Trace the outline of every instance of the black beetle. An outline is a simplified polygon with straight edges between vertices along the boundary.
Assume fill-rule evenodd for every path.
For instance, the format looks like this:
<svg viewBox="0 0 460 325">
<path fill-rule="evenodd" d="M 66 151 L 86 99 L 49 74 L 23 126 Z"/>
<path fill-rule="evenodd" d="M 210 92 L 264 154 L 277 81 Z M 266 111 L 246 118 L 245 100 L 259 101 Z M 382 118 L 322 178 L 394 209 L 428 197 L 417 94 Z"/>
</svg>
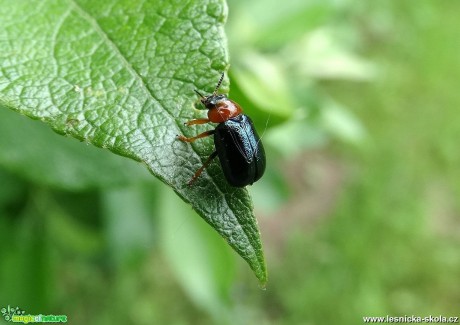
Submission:
<svg viewBox="0 0 460 325">
<path fill-rule="evenodd" d="M 242 109 L 238 104 L 221 94 L 216 94 L 223 80 L 224 75 L 223 73 L 213 93 L 208 96 L 204 96 L 196 90 L 195 91 L 201 98 L 201 102 L 208 110 L 208 118 L 195 119 L 184 124 L 187 126 L 212 122 L 213 123 L 219 123 L 215 129 L 204 132 L 196 136 L 188 138 L 182 135 L 178 136 L 178 139 L 185 142 L 192 142 L 196 140 L 207 136 L 214 135 L 215 150 L 204 163 L 202 167 L 198 169 L 188 184 L 191 185 L 200 175 L 216 156 L 218 156 L 226 179 L 231 186 L 238 187 L 242 187 L 252 184 L 261 178 L 265 170 L 266 164 L 265 151 L 251 119 L 246 115 L 242 113 Z"/>
</svg>

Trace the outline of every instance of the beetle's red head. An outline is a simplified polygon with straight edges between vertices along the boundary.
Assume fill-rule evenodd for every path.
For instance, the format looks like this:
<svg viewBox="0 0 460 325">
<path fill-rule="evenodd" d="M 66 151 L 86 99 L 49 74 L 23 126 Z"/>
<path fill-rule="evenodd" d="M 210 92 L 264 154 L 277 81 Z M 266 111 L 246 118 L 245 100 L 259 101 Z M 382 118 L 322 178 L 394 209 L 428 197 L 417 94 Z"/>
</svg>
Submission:
<svg viewBox="0 0 460 325">
<path fill-rule="evenodd" d="M 201 98 L 201 102 L 208 110 L 208 117 L 211 122 L 218 123 L 224 122 L 242 113 L 242 110 L 240 106 L 232 100 L 228 99 L 226 95 L 221 94 L 217 94 L 217 90 L 218 90 L 223 80 L 224 74 L 223 72 L 221 77 L 213 93 L 209 96 L 205 96 L 196 90 L 195 91 Z"/>
</svg>

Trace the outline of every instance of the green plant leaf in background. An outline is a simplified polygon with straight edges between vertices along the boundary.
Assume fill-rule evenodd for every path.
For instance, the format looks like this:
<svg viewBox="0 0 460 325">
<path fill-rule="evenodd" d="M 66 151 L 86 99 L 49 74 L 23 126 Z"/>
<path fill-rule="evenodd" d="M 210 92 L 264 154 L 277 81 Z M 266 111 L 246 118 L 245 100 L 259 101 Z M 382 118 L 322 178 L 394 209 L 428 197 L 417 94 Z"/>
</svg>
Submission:
<svg viewBox="0 0 460 325">
<path fill-rule="evenodd" d="M 89 145 L 85 145 L 56 135 L 46 124 L 28 119 L 11 110 L 5 109 L 0 109 L 0 165 L 6 169 L 39 184 L 72 191 L 112 186 L 145 180 L 151 177 L 145 168 L 133 161 L 114 155 L 109 152 Z M 18 132 L 18 130 L 27 130 L 27 132 Z"/>
<path fill-rule="evenodd" d="M 55 131 L 144 163 L 152 173 L 172 188 L 184 201 L 189 203 L 249 264 L 262 284 L 266 282 L 266 270 L 257 223 L 253 214 L 252 202 L 246 190 L 231 188 L 225 181 L 217 164 L 212 165 L 192 188 L 185 184 L 211 151 L 211 139 L 203 141 L 192 146 L 176 141 L 176 135 L 183 133 L 191 134 L 201 131 L 200 127 L 192 129 L 183 127 L 183 122 L 196 116 L 192 106 L 196 100 L 192 89 L 197 88 L 205 92 L 212 90 L 220 74 L 228 65 L 223 26 L 226 16 L 226 4 L 218 0 L 182 2 L 178 1 L 122 1 L 108 0 L 95 2 L 87 0 L 70 1 L 54 0 L 37 1 L 21 0 L 16 1 L 0 0 L 0 108 L 9 108 L 50 125 Z M 224 82 L 224 91 L 229 84 Z"/>
</svg>

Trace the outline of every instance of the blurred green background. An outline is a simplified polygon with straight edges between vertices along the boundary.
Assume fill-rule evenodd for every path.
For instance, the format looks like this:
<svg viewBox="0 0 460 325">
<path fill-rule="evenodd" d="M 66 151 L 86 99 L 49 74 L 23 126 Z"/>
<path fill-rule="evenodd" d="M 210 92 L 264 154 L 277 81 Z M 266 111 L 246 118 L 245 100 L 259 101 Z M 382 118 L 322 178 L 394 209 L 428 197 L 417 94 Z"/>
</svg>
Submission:
<svg viewBox="0 0 460 325">
<path fill-rule="evenodd" d="M 457 139 L 460 134 L 460 93 L 457 86 L 460 73 L 460 2 L 455 0 L 434 1 L 386 0 L 291 0 L 280 3 L 273 0 L 229 0 L 228 40 L 231 58 L 231 98 L 240 103 L 254 120 L 264 141 L 269 163 L 265 177 L 251 188 L 266 253 L 270 282 L 263 291 L 248 266 L 226 243 L 168 188 L 149 175 L 139 164 L 53 133 L 47 126 L 2 109 L 0 116 L 0 307 L 18 306 L 30 314 L 66 314 L 71 324 L 361 324 L 363 316 L 445 315 L 459 317 L 460 289 L 460 152 Z"/>
</svg>

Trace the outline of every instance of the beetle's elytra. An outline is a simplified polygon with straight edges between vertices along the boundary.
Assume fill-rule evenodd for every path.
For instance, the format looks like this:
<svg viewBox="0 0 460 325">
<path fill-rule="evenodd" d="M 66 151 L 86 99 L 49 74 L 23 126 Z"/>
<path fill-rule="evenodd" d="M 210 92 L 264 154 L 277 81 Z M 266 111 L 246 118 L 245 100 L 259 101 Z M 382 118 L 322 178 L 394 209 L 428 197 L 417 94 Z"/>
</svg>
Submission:
<svg viewBox="0 0 460 325">
<path fill-rule="evenodd" d="M 195 119 L 184 124 L 187 126 L 212 122 L 213 123 L 219 123 L 215 129 L 207 131 L 190 138 L 180 135 L 178 139 L 185 142 L 192 142 L 196 140 L 207 136 L 214 135 L 215 150 L 204 163 L 202 167 L 198 169 L 188 184 L 191 185 L 200 175 L 216 156 L 218 157 L 225 177 L 230 186 L 241 187 L 252 184 L 261 178 L 265 170 L 266 163 L 265 152 L 263 146 L 251 120 L 248 116 L 242 113 L 242 109 L 238 104 L 221 94 L 216 94 L 223 80 L 224 75 L 223 73 L 214 91 L 211 95 L 205 96 L 200 93 L 196 90 L 195 91 L 201 98 L 201 102 L 208 110 L 208 118 Z"/>
</svg>

